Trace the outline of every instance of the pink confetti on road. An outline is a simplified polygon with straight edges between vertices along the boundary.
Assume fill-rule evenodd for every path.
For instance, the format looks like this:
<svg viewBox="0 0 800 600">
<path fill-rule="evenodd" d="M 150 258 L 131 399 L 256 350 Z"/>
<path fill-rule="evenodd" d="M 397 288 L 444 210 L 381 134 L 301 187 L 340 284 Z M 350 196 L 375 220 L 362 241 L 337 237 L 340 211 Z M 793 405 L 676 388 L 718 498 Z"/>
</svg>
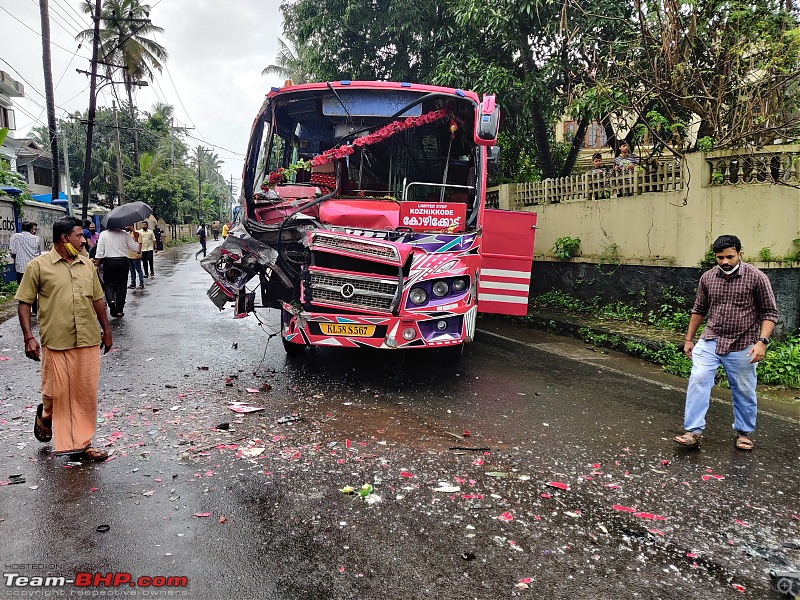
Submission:
<svg viewBox="0 0 800 600">
<path fill-rule="evenodd" d="M 731 584 L 734 589 L 741 593 L 744 593 L 745 587 L 739 584 Z"/>
<path fill-rule="evenodd" d="M 569 490 L 569 485 L 562 482 L 555 481 L 551 481 L 546 483 L 547 486 L 559 489 L 565 490 Z"/>
<path fill-rule="evenodd" d="M 519 578 L 519 583 L 528 584 L 534 581 L 532 577 L 525 577 L 520 579 Z"/>
<path fill-rule="evenodd" d="M 615 504 L 611 506 L 614 510 L 618 511 L 634 513 L 637 512 L 635 508 L 628 507 L 620 505 Z"/>
<path fill-rule="evenodd" d="M 601 465 L 599 463 L 595 463 L 591 466 L 595 469 L 599 469 Z"/>
<path fill-rule="evenodd" d="M 710 474 L 712 475 L 703 475 L 702 478 L 703 481 L 707 481 L 711 479 L 721 480 L 725 478 L 724 476 L 720 475 Z"/>
<path fill-rule="evenodd" d="M 476 466 L 481 466 L 484 464 L 484 460 L 481 458 L 476 458 L 473 462 L 472 464 Z"/>
<path fill-rule="evenodd" d="M 200 518 L 210 517 L 212 513 L 208 512 L 199 512 L 201 513 L 196 513 L 192 516 Z"/>
<path fill-rule="evenodd" d="M 669 460 L 664 459 L 660 461 L 660 464 L 665 466 L 671 464 L 671 461 Z"/>
<path fill-rule="evenodd" d="M 406 471 L 401 471 L 400 474 L 401 477 L 410 478 L 414 477 L 413 473 Z"/>
<path fill-rule="evenodd" d="M 651 513 L 641 512 L 637 512 L 632 515 L 635 517 L 651 520 L 666 520 L 666 517 L 658 515 Z"/>
<path fill-rule="evenodd" d="M 0 361 L 6 361 L 10 360 L 10 357 L 6 356 L 0 356 Z"/>
<path fill-rule="evenodd" d="M 735 523 L 739 525 L 741 525 L 745 527 L 749 527 L 749 524 L 746 522 L 742 521 L 738 519 L 734 519 Z"/>
<path fill-rule="evenodd" d="M 264 407 L 257 407 L 249 405 L 242 403 L 232 403 L 227 407 L 233 411 L 240 414 L 255 412 L 264 410 Z"/>
<path fill-rule="evenodd" d="M 345 441 L 345 445 L 346 449 L 350 449 L 351 447 L 351 441 L 350 439 L 346 439 Z"/>
<path fill-rule="evenodd" d="M 692 558 L 696 558 L 698 555 L 698 554 L 690 552 L 687 552 L 686 555 L 686 557 Z"/>
<path fill-rule="evenodd" d="M 547 493 L 541 493 L 540 495 L 542 498 L 549 499 L 551 498 L 551 495 Z"/>
<path fill-rule="evenodd" d="M 648 531 L 651 533 L 659 535 L 663 537 L 665 536 L 665 533 L 662 531 L 658 529 L 653 528 L 649 528 Z"/>
<path fill-rule="evenodd" d="M 345 571 L 345 567 L 344 566 L 340 566 L 338 569 L 339 573 L 343 573 Z"/>
<path fill-rule="evenodd" d="M 509 512 L 504 512 L 496 518 L 503 521 L 508 522 L 512 521 L 514 519 L 513 515 Z"/>
</svg>

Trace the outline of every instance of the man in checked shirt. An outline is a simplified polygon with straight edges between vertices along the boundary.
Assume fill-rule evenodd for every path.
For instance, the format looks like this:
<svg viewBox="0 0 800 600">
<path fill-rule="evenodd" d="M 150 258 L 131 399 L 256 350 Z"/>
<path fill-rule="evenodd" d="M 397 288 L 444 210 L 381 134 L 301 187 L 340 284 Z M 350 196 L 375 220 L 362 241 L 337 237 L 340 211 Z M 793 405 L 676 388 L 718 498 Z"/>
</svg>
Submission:
<svg viewBox="0 0 800 600">
<path fill-rule="evenodd" d="M 701 276 L 684 346 L 684 353 L 692 362 L 692 369 L 687 389 L 684 426 L 686 433 L 673 439 L 682 446 L 697 447 L 701 445 L 714 377 L 718 366 L 722 365 L 729 380 L 733 398 L 734 428 L 736 432 L 735 448 L 747 451 L 754 449 L 750 435 L 755 428 L 757 409 L 756 382 L 756 366 L 764 357 L 778 314 L 774 296 L 768 277 L 755 267 L 741 261 L 741 243 L 737 236 L 725 235 L 716 239 L 712 246 L 718 265 Z M 705 316 L 709 319 L 697 344 L 692 341 Z"/>
</svg>

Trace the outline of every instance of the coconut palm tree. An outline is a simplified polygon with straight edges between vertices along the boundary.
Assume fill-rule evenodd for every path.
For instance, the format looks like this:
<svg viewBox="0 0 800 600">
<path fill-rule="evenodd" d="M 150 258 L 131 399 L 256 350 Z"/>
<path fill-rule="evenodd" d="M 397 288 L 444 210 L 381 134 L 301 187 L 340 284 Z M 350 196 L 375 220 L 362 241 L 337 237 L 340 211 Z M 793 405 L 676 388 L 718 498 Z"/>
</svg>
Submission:
<svg viewBox="0 0 800 600">
<path fill-rule="evenodd" d="M 50 21 L 48 0 L 39 0 L 43 54 L 43 69 L 48 120 L 48 129 L 49 147 L 52 157 L 52 174 L 51 197 L 54 199 L 58 197 L 59 191 L 60 168 L 58 156 L 58 148 L 54 96 L 51 61 L 50 36 Z"/>
<path fill-rule="evenodd" d="M 115 71 L 120 71 L 128 97 L 128 104 L 132 121 L 136 122 L 136 114 L 132 91 L 137 82 L 141 80 L 153 80 L 154 71 L 161 72 L 163 64 L 168 58 L 167 50 L 153 39 L 153 35 L 163 33 L 163 29 L 147 21 L 151 8 L 149 4 L 142 4 L 137 0 L 106 0 L 101 12 L 100 44 L 98 51 L 99 60 L 104 64 L 108 76 L 111 77 Z M 92 42 L 94 33 L 92 29 L 86 29 L 75 36 L 78 42 Z M 85 13 L 92 15 L 94 11 L 93 1 L 85 0 L 80 6 Z M 134 164 L 138 166 L 138 135 L 134 136 Z"/>
<path fill-rule="evenodd" d="M 44 124 L 39 124 L 32 128 L 28 133 L 26 137 L 34 141 L 40 148 L 45 149 L 49 148 L 50 143 L 49 134 L 49 126 Z"/>
<path fill-rule="evenodd" d="M 286 79 L 290 79 L 296 84 L 307 83 L 313 79 L 308 71 L 307 62 L 307 54 L 305 46 L 300 46 L 292 47 L 281 39 L 279 37 L 279 50 L 276 59 L 276 64 L 269 65 L 261 71 L 261 75 L 277 75 L 281 78 Z"/>
</svg>

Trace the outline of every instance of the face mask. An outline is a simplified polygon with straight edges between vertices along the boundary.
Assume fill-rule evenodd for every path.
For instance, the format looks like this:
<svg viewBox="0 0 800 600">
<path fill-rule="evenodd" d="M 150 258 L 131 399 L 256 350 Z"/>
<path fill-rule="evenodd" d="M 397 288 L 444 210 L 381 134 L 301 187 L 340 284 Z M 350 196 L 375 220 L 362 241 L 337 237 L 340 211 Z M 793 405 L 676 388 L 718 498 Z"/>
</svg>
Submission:
<svg viewBox="0 0 800 600">
<path fill-rule="evenodd" d="M 740 263 L 737 263 L 732 269 L 725 271 L 719 264 L 718 266 L 720 270 L 721 270 L 723 274 L 730 275 L 734 273 L 739 269 Z"/>
<path fill-rule="evenodd" d="M 73 257 L 77 256 L 79 254 L 78 252 L 71 243 L 67 242 L 64 245 L 64 246 L 68 254 Z"/>
</svg>

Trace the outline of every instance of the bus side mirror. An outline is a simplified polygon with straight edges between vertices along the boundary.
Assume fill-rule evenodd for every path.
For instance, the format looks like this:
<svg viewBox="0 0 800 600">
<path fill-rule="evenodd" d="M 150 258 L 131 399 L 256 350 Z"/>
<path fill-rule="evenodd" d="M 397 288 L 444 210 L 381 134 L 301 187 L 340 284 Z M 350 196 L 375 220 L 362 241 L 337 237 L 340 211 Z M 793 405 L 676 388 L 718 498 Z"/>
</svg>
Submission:
<svg viewBox="0 0 800 600">
<path fill-rule="evenodd" d="M 487 166 L 489 171 L 494 172 L 498 172 L 499 166 L 500 146 L 494 145 L 487 148 Z"/>
<path fill-rule="evenodd" d="M 474 140 L 476 144 L 487 146 L 491 146 L 496 144 L 499 127 L 500 114 L 500 110 L 496 103 L 494 95 L 484 96 L 484 98 L 479 109 L 475 125 Z"/>
</svg>

